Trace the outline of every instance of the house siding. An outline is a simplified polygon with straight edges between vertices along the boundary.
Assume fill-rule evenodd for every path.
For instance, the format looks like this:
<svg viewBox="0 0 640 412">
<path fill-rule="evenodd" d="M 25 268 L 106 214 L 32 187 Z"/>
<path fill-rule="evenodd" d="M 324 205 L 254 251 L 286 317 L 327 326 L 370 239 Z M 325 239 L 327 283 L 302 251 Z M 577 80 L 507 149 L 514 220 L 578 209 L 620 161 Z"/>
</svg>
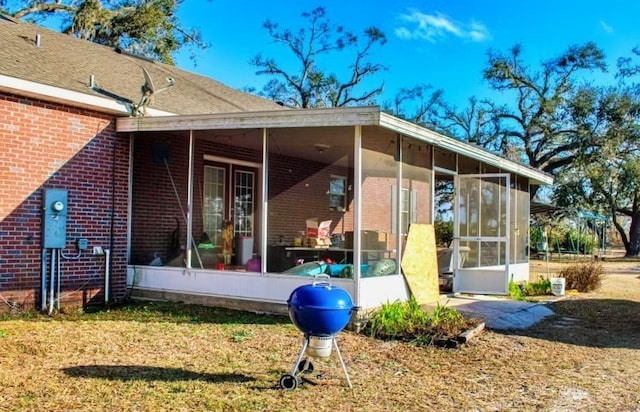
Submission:
<svg viewBox="0 0 640 412">
<path fill-rule="evenodd" d="M 88 238 L 89 247 L 77 260 L 63 259 L 61 263 L 61 307 L 85 305 L 95 302 L 104 302 L 105 257 L 92 255 L 93 245 L 111 250 L 111 299 L 116 300 L 124 299 L 126 291 L 127 211 L 129 146 L 128 139 L 115 134 L 115 118 L 109 115 L 4 93 L 0 93 L 0 299 L 4 304 L 0 305 L 0 312 L 17 307 L 28 310 L 40 307 L 42 266 L 42 206 L 44 190 L 52 188 L 68 190 L 67 240 L 64 255 L 74 257 L 77 253 L 76 242 L 78 238 Z"/>
</svg>

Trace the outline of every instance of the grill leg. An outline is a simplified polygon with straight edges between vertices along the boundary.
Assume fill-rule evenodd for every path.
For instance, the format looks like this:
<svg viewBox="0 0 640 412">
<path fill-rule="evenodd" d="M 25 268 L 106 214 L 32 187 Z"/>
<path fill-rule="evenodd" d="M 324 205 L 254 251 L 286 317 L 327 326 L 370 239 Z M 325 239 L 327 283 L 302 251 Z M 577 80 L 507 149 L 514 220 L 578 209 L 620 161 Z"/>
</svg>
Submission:
<svg viewBox="0 0 640 412">
<path fill-rule="evenodd" d="M 297 375 L 298 370 L 298 366 L 301 361 L 303 357 L 309 342 L 309 336 L 305 335 L 303 343 L 302 348 L 296 361 L 293 367 L 291 374 L 295 376 Z"/>
<path fill-rule="evenodd" d="M 343 370 L 346 377 L 349 388 L 352 389 L 352 384 L 349 376 L 347 370 L 346 366 L 344 362 L 336 340 L 335 335 L 333 337 L 333 343 L 339 358 Z"/>
</svg>

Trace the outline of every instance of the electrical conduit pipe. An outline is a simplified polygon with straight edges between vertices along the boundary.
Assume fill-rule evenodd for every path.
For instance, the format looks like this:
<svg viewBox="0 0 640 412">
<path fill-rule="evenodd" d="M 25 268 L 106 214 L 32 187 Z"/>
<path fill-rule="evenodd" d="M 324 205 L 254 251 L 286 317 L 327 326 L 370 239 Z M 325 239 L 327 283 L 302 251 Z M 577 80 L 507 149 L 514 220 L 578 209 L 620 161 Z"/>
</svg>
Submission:
<svg viewBox="0 0 640 412">
<path fill-rule="evenodd" d="M 110 276 L 110 249 L 105 249 L 105 261 L 106 259 L 105 266 L 105 304 L 109 304 L 109 298 L 110 290 L 109 292 Z"/>
</svg>

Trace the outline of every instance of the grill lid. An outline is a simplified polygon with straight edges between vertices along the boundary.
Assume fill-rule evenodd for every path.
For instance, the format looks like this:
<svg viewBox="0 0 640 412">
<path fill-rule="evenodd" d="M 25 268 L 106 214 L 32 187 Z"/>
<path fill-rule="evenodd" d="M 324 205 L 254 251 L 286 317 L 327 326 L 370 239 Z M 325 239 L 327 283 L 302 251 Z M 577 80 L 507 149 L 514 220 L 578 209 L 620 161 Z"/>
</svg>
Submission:
<svg viewBox="0 0 640 412">
<path fill-rule="evenodd" d="M 339 287 L 331 285 L 327 276 L 323 275 L 326 279 L 316 280 L 311 284 L 298 287 L 291 293 L 288 303 L 290 319 L 304 334 L 315 336 L 324 336 L 336 334 L 347 326 L 350 320 L 352 311 L 354 307 L 351 297 L 347 291 Z"/>
</svg>

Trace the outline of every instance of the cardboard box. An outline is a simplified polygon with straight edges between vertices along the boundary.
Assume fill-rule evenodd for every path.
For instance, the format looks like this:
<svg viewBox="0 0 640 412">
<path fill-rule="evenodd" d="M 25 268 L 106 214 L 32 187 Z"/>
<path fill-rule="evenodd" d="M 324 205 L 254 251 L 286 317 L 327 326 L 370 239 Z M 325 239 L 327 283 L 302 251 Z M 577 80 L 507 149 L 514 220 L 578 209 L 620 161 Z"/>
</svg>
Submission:
<svg viewBox="0 0 640 412">
<path fill-rule="evenodd" d="M 319 224 L 317 218 L 306 219 L 306 236 L 313 238 L 329 238 L 330 234 L 332 220 L 322 221 Z"/>
<path fill-rule="evenodd" d="M 317 217 L 312 219 L 307 219 L 306 222 L 306 232 L 305 232 L 307 237 L 314 237 L 312 238 L 318 237 L 318 221 Z"/>
<path fill-rule="evenodd" d="M 387 250 L 387 233 L 385 232 L 372 231 L 366 230 L 368 231 L 362 231 L 361 245 L 361 249 L 366 250 Z M 353 239 L 354 235 L 353 231 L 346 231 L 345 234 L 345 242 L 344 247 L 347 249 L 353 249 L 354 243 Z"/>
<path fill-rule="evenodd" d="M 329 248 L 332 244 L 330 239 L 328 238 L 309 238 L 310 243 L 308 247 L 321 248 Z"/>
<path fill-rule="evenodd" d="M 332 221 L 330 220 L 326 220 L 328 221 L 323 221 L 319 223 L 318 230 L 318 238 L 327 239 L 330 243 L 329 239 L 331 230 L 331 225 Z"/>
</svg>

